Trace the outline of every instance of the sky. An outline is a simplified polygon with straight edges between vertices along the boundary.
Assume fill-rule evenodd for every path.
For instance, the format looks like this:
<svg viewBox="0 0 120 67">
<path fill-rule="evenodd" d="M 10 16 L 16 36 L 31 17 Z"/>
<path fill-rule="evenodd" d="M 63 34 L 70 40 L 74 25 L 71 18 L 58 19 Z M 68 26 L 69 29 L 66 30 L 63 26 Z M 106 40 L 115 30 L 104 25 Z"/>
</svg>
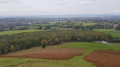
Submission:
<svg viewBox="0 0 120 67">
<path fill-rule="evenodd" d="M 120 0 L 0 0 L 0 16 L 5 15 L 61 15 L 76 14 L 120 14 Z"/>
</svg>

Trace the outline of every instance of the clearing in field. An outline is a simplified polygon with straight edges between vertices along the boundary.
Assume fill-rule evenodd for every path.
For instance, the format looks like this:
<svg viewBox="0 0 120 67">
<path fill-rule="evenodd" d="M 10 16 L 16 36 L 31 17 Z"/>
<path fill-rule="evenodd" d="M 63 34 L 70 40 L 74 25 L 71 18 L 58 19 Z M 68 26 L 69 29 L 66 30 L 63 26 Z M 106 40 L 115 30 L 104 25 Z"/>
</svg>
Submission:
<svg viewBox="0 0 120 67">
<path fill-rule="evenodd" d="M 95 65 L 99 66 L 100 67 L 120 67 L 120 51 L 106 50 L 98 50 L 94 51 L 88 55 L 84 57 L 85 60 L 95 63 Z"/>
<path fill-rule="evenodd" d="M 48 59 L 56 60 L 67 59 L 72 58 L 74 56 L 78 56 L 83 54 L 84 49 L 76 48 L 65 48 L 51 47 L 43 49 L 44 48 L 34 47 L 36 48 L 21 51 L 7 54 L 5 55 L 1 55 L 0 57 L 18 57 L 33 58 Z"/>
</svg>

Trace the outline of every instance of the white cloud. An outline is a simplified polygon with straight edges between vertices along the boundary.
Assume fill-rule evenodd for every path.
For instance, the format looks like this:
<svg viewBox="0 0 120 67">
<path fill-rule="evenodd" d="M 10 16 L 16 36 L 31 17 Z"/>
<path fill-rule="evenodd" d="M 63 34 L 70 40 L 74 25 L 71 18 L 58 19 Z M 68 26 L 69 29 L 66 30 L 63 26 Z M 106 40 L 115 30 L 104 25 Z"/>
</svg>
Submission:
<svg viewBox="0 0 120 67">
<path fill-rule="evenodd" d="M 113 10 L 113 12 L 118 13 L 120 13 L 120 10 Z"/>
<path fill-rule="evenodd" d="M 79 3 L 82 5 L 87 5 L 93 3 L 90 1 L 83 1 Z"/>
<path fill-rule="evenodd" d="M 18 0 L 0 0 L 0 4 L 4 4 L 13 3 L 20 3 L 20 1 Z"/>
<path fill-rule="evenodd" d="M 120 5 L 120 0 L 0 0 L 0 15 L 37 15 L 52 14 L 112 14 L 116 13 L 120 14 L 120 10 L 117 10 L 115 9 L 119 9 Z M 113 10 L 115 11 L 110 11 Z"/>
</svg>

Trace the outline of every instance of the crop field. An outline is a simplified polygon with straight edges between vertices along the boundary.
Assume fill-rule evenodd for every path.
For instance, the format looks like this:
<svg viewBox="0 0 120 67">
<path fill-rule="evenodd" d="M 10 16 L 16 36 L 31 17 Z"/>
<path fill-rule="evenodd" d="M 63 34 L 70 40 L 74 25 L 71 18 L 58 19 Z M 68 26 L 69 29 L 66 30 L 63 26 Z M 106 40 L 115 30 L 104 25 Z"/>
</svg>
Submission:
<svg viewBox="0 0 120 67">
<path fill-rule="evenodd" d="M 64 59 L 62 60 L 66 59 L 69 59 L 73 57 L 74 56 L 78 56 L 83 54 L 83 50 L 85 49 L 82 49 L 78 48 L 80 49 L 76 48 L 61 48 L 53 47 L 49 47 L 45 49 L 37 47 L 29 50 L 20 51 L 12 53 L 7 54 L 5 55 L 1 55 L 0 57 L 22 57 L 33 58 L 48 59 L 57 60 Z"/>
<path fill-rule="evenodd" d="M 30 29 L 28 30 L 20 30 L 8 31 L 4 31 L 0 32 L 0 35 L 5 35 L 14 34 L 26 32 L 31 32 L 42 31 L 40 30 L 34 29 Z"/>
<path fill-rule="evenodd" d="M 101 32 L 109 33 L 110 34 L 114 37 L 120 37 L 120 32 L 112 32 L 116 30 L 114 29 L 94 29 L 94 31 Z"/>
<path fill-rule="evenodd" d="M 118 57 L 119 56 L 120 47 L 120 43 L 116 43 L 104 44 L 92 42 L 68 42 L 70 43 L 65 43 L 60 45 L 54 46 L 48 46 L 47 48 L 43 49 L 40 47 L 36 47 L 29 49 L 20 51 L 7 54 L 6 53 L 6 58 L 5 56 L 0 58 L 0 67 L 96 67 L 96 65 L 101 66 L 95 62 L 91 63 L 93 59 L 94 58 L 89 58 L 91 59 L 90 62 L 88 61 L 87 57 L 91 56 L 91 53 L 97 50 L 103 51 L 104 49 L 105 51 L 105 52 L 101 52 L 101 54 L 106 52 L 108 53 L 110 53 L 109 50 L 115 53 L 111 53 L 111 55 L 109 56 L 106 56 L 110 58 L 116 56 Z M 60 60 L 52 60 L 36 58 L 37 57 L 33 58 L 34 57 L 30 58 L 28 57 L 30 56 L 26 56 L 26 58 L 25 58 L 21 56 L 20 57 L 14 56 L 16 57 L 10 57 L 10 55 L 15 55 L 22 54 L 20 55 L 25 54 L 29 54 L 33 53 L 34 54 L 35 52 L 40 53 L 42 52 L 47 53 L 48 57 L 49 57 L 49 54 L 56 53 L 80 53 L 79 55 L 75 55 L 66 60 L 58 59 Z M 106 61 L 107 64 L 109 64 L 111 63 Z M 114 55 L 116 52 L 118 55 Z M 114 61 L 117 58 L 113 58 Z M 103 61 L 100 59 L 102 63 L 103 62 L 106 60 Z M 119 59 L 118 62 L 120 62 Z M 116 65 L 118 64 L 116 63 L 115 63 Z M 8 56 L 9 54 L 9 58 Z M 101 58 L 103 57 L 99 57 Z M 112 63 L 114 63 L 113 61 Z M 57 48 L 59 49 L 56 49 Z M 65 51 L 62 51 L 63 50 Z M 107 50 L 109 51 L 106 51 Z M 97 55 L 96 56 L 97 58 Z"/>
<path fill-rule="evenodd" d="M 96 63 L 94 64 L 100 67 L 120 67 L 120 63 L 119 65 L 120 59 L 120 51 L 106 50 L 97 50 L 95 51 L 94 51 L 88 55 L 84 57 L 85 60 L 90 61 L 94 63 Z"/>
</svg>

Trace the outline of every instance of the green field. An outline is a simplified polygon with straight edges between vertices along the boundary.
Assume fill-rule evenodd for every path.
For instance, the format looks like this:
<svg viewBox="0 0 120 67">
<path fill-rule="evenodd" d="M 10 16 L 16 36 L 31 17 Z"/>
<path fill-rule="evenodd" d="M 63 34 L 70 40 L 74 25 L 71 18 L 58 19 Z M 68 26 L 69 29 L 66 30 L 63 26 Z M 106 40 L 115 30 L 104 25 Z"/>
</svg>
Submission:
<svg viewBox="0 0 120 67">
<path fill-rule="evenodd" d="M 95 23 L 88 23 L 81 21 L 72 21 L 72 23 L 77 24 L 81 24 L 82 22 L 83 26 L 89 26 L 97 24 Z M 58 22 L 59 22 L 63 23 L 67 21 L 56 21 L 54 22 L 49 22 L 50 25 L 53 25 L 57 23 Z"/>
<path fill-rule="evenodd" d="M 83 59 L 84 56 L 88 54 L 94 50 L 100 49 L 104 49 L 106 50 L 110 49 L 118 51 L 120 51 L 120 43 L 112 43 L 112 45 L 108 45 L 92 42 L 68 42 L 70 43 L 65 43 L 61 45 L 57 45 L 56 47 L 69 48 L 73 47 L 76 48 L 85 48 L 85 52 L 84 54 L 80 56 L 76 56 L 68 60 L 46 60 L 42 59 L 28 58 L 0 58 L 0 67 L 15 67 L 20 64 L 22 64 L 24 65 L 19 67 L 95 67 L 93 64 L 84 60 Z M 28 64 L 24 64 L 29 61 L 30 63 Z M 31 49 L 33 49 L 32 47 Z"/>
<path fill-rule="evenodd" d="M 31 32 L 42 31 L 40 30 L 34 29 L 30 29 L 28 30 L 16 30 L 8 31 L 4 31 L 0 32 L 0 35 L 5 35 L 14 34 L 26 32 Z"/>
<path fill-rule="evenodd" d="M 97 23 L 83 23 L 84 26 L 88 26 L 95 25 Z"/>
<path fill-rule="evenodd" d="M 83 26 L 89 26 L 97 24 L 95 23 L 88 23 L 81 21 L 71 21 L 76 24 L 81 24 L 82 22 Z"/>
<path fill-rule="evenodd" d="M 114 37 L 120 37 L 120 32 L 112 32 L 116 30 L 114 29 L 94 29 L 94 31 L 101 32 L 109 33 L 110 34 Z"/>
</svg>

